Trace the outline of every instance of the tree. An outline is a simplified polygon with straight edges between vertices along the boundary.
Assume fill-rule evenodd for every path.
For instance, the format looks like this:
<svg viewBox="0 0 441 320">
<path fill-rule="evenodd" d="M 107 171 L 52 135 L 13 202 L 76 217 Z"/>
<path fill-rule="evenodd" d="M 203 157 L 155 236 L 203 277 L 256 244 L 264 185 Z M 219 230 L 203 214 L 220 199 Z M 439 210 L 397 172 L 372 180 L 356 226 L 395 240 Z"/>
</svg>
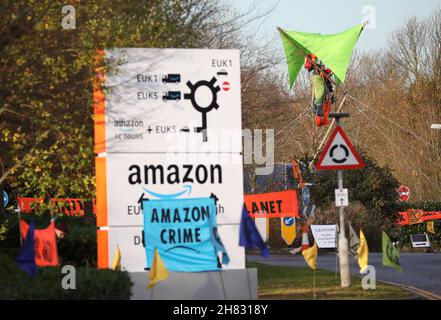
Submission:
<svg viewBox="0 0 441 320">
<path fill-rule="evenodd" d="M 85 2 L 77 0 L 68 2 L 76 9 L 76 30 L 64 30 L 61 25 L 63 3 L 50 0 L 37 1 L 29 0 L 7 0 L 2 3 L 0 26 L 2 33 L 0 44 L 0 125 L 2 129 L 0 137 L 0 147 L 3 152 L 0 156 L 0 183 L 6 181 L 16 194 L 21 196 L 76 197 L 91 198 L 94 194 L 94 176 L 92 84 L 95 76 L 93 64 L 97 49 L 120 47 L 151 47 L 162 48 L 225 47 L 232 46 L 239 41 L 238 30 L 249 21 L 258 18 L 259 14 L 251 16 L 253 9 L 241 15 L 235 14 L 225 4 L 211 0 L 151 0 L 115 1 L 93 0 Z"/>
</svg>

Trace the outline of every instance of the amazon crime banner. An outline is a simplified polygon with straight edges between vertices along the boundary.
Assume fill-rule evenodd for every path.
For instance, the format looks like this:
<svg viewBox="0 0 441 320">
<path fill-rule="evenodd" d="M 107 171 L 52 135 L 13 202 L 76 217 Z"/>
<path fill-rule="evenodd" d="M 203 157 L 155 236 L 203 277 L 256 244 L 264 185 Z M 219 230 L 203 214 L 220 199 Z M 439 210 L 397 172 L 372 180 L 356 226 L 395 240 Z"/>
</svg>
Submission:
<svg viewBox="0 0 441 320">
<path fill-rule="evenodd" d="M 153 260 L 154 249 L 157 249 L 167 269 L 172 271 L 189 272 L 195 272 L 215 270 L 219 270 L 220 268 L 214 243 L 213 235 L 213 231 L 216 227 L 216 206 L 214 198 L 181 198 L 183 199 L 160 200 L 144 200 L 143 204 L 145 248 L 147 259 L 147 267 L 150 268 Z"/>
<path fill-rule="evenodd" d="M 298 208 L 297 194 L 295 190 L 285 190 L 285 191 L 260 194 L 244 195 L 245 204 L 246 208 L 250 214 L 251 217 L 266 217 L 270 218 L 283 217 L 299 217 Z"/>
<path fill-rule="evenodd" d="M 56 246 L 55 227 L 53 220 L 48 227 L 44 229 L 36 229 L 34 233 L 35 251 L 35 261 L 37 265 L 42 267 L 47 266 L 58 266 L 58 258 Z M 29 226 L 24 220 L 20 220 L 20 226 L 21 232 L 23 239 L 25 239 L 29 228 Z"/>
</svg>

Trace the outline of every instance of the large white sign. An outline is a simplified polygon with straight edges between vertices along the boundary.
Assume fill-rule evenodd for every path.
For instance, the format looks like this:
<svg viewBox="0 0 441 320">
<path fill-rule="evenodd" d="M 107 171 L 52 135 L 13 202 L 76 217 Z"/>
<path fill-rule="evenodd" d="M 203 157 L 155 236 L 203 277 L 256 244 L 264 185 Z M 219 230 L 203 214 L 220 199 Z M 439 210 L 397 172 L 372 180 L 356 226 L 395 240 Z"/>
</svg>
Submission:
<svg viewBox="0 0 441 320">
<path fill-rule="evenodd" d="M 336 243 L 337 225 L 311 225 L 311 230 L 314 238 L 319 248 L 334 248 L 336 247 Z"/>
<path fill-rule="evenodd" d="M 108 71 L 106 75 L 105 97 L 106 129 L 106 152 L 242 152 L 240 84 L 240 69 L 239 50 L 165 49 L 123 48 L 107 50 L 105 54 Z"/>
<path fill-rule="evenodd" d="M 239 224 L 243 205 L 243 176 L 242 157 L 238 154 L 228 154 L 224 155 L 214 154 L 199 155 L 195 154 L 131 154 L 130 156 L 122 154 L 116 154 L 106 158 L 107 180 L 107 214 L 109 226 L 138 226 L 143 225 L 142 213 L 139 198 L 159 199 L 207 197 L 213 194 L 218 198 L 217 205 L 217 224 Z"/>
<path fill-rule="evenodd" d="M 123 269 L 132 272 L 144 271 L 147 265 L 145 249 L 143 245 L 142 226 L 136 226 L 132 227 L 109 227 L 108 234 L 108 254 L 110 263 L 112 262 L 115 255 L 117 246 L 119 246 L 121 254 L 121 265 Z M 231 260 L 228 265 L 223 265 L 221 269 L 241 269 L 245 268 L 245 259 L 244 248 L 238 246 L 239 240 L 239 225 L 223 225 L 218 227 L 219 235 Z"/>
<path fill-rule="evenodd" d="M 245 265 L 244 249 L 239 246 L 239 228 L 243 202 L 243 165 L 242 148 L 239 50 L 163 49 L 124 48 L 105 50 L 106 69 L 104 90 L 105 100 L 96 101 L 97 110 L 104 110 L 104 121 L 95 121 L 96 139 L 99 140 L 105 135 L 105 143 L 97 140 L 95 144 L 105 147 L 99 149 L 99 157 L 106 159 L 97 163 L 97 205 L 100 234 L 98 246 L 98 265 L 105 268 L 112 263 L 117 245 L 121 248 L 122 266 L 128 271 L 143 271 L 146 265 L 146 256 L 142 242 L 143 221 L 141 204 L 143 199 L 171 199 L 205 197 L 217 197 L 217 221 L 219 234 L 231 259 L 230 264 L 222 267 L 229 269 L 243 269 Z"/>
</svg>

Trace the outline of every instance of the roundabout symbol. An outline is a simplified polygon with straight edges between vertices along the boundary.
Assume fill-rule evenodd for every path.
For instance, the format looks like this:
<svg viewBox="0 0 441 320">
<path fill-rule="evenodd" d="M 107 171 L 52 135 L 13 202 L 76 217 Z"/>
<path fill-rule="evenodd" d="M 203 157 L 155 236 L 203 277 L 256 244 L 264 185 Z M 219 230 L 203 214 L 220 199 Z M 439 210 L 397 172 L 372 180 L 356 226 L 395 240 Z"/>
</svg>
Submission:
<svg viewBox="0 0 441 320">
<path fill-rule="evenodd" d="M 347 159 L 349 156 L 349 151 L 347 147 L 343 144 L 338 144 L 340 145 L 335 145 L 331 147 L 330 152 L 330 156 L 332 159 L 332 161 L 338 164 L 340 164 L 345 163 Z M 335 158 L 334 155 L 334 150 L 335 152 L 337 148 L 339 148 L 343 150 L 345 154 L 345 157 L 341 158 Z"/>
<path fill-rule="evenodd" d="M 200 127 L 196 127 L 195 130 L 197 132 L 202 132 L 203 136 L 203 141 L 206 142 L 207 140 L 207 113 L 214 109 L 218 109 L 220 107 L 217 103 L 217 94 L 220 90 L 220 87 L 215 84 L 217 80 L 214 76 L 210 81 L 201 80 L 193 84 L 189 80 L 186 85 L 191 89 L 190 93 L 184 94 L 184 99 L 190 100 L 193 106 L 196 110 L 202 114 L 202 124 Z M 195 94 L 198 89 L 203 86 L 207 87 L 211 92 L 211 97 L 212 99 L 210 104 L 206 107 L 202 106 L 196 101 Z"/>
</svg>

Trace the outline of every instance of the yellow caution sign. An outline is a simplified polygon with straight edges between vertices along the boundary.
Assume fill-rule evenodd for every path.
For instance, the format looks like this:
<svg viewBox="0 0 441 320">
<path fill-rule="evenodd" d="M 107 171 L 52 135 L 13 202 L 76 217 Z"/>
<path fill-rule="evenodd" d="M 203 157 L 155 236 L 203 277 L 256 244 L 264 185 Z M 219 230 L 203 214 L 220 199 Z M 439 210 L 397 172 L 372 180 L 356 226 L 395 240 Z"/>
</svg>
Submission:
<svg viewBox="0 0 441 320">
<path fill-rule="evenodd" d="M 293 217 L 281 217 L 281 234 L 283 239 L 287 245 L 291 245 L 293 242 L 296 236 L 296 229 L 295 218 Z"/>
</svg>

